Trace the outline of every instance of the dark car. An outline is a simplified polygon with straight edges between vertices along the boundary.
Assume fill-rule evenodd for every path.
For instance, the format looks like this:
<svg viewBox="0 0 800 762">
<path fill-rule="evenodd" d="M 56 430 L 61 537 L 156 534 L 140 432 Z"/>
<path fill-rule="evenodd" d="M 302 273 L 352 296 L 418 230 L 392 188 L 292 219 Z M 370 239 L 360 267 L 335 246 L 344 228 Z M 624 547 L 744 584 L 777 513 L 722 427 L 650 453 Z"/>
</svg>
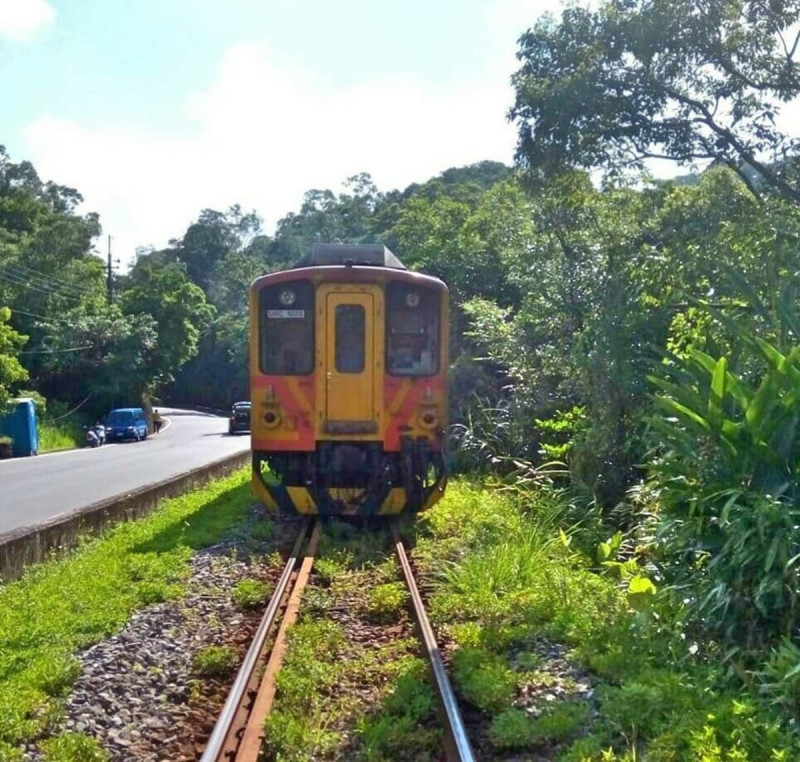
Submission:
<svg viewBox="0 0 800 762">
<path fill-rule="evenodd" d="M 143 408 L 119 408 L 110 411 L 106 419 L 105 427 L 106 439 L 110 441 L 117 441 L 129 439 L 136 441 L 147 439 L 147 423 Z"/>
<path fill-rule="evenodd" d="M 235 402 L 232 406 L 231 413 L 229 419 L 229 434 L 233 434 L 239 432 L 250 432 L 250 422 L 251 402 L 246 401 Z"/>
</svg>

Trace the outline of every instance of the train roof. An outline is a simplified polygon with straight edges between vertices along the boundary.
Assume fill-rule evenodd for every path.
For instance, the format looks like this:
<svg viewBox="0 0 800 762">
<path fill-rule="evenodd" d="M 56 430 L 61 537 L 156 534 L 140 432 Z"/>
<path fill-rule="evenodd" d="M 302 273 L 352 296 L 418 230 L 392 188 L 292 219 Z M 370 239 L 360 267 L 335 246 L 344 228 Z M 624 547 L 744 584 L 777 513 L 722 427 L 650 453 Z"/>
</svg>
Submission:
<svg viewBox="0 0 800 762">
<path fill-rule="evenodd" d="M 296 263 L 293 268 L 333 265 L 356 265 L 382 267 L 403 270 L 407 270 L 406 266 L 385 246 L 381 244 L 330 244 L 316 243 L 309 254 Z"/>
</svg>

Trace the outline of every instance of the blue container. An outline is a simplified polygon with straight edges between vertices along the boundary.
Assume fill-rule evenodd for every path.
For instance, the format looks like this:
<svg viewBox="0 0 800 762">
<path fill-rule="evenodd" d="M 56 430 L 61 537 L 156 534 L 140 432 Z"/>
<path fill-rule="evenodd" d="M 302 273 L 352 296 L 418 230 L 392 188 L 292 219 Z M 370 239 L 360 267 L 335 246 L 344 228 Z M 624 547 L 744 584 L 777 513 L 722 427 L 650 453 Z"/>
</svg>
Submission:
<svg viewBox="0 0 800 762">
<path fill-rule="evenodd" d="M 8 402 L 12 412 L 0 417 L 0 435 L 10 436 L 13 440 L 12 451 L 14 457 L 38 455 L 38 437 L 35 404 L 31 398 L 21 398 Z"/>
</svg>

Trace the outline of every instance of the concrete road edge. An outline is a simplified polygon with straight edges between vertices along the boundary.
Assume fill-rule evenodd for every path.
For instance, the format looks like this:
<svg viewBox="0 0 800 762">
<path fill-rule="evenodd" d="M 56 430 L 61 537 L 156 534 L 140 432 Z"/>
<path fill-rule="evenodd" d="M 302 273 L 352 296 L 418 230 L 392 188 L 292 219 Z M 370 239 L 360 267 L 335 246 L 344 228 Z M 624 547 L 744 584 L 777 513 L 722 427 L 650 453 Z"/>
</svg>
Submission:
<svg viewBox="0 0 800 762">
<path fill-rule="evenodd" d="M 59 556 L 76 546 L 80 537 L 97 533 L 117 522 L 139 518 L 150 512 L 161 500 L 177 496 L 249 464 L 251 455 L 248 450 L 221 459 L 162 481 L 125 494 L 106 499 L 51 518 L 37 525 L 22 527 L 0 535 L 0 582 L 8 582 L 20 577 L 28 565 Z"/>
</svg>

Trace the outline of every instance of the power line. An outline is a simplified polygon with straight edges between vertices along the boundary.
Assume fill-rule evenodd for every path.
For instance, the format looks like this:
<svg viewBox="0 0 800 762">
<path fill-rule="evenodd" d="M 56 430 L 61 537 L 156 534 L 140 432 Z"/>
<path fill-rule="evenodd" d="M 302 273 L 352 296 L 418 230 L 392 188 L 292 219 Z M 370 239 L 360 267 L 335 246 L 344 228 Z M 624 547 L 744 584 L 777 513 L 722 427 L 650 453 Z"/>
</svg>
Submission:
<svg viewBox="0 0 800 762">
<path fill-rule="evenodd" d="M 55 282 L 64 283 L 64 282 L 54 278 L 51 274 L 48 274 L 17 262 L 12 264 L 0 265 L 0 267 L 11 267 L 15 269 L 25 271 L 41 277 L 46 280 L 57 281 Z M 77 285 L 78 284 L 65 283 L 64 285 L 79 291 L 83 291 L 89 294 L 93 293 L 89 288 Z"/>
<path fill-rule="evenodd" d="M 92 348 L 92 345 L 86 345 L 82 346 L 59 349 L 44 349 L 22 350 L 16 354 L 24 354 L 47 353 L 51 354 L 69 352 L 80 351 Z"/>
<path fill-rule="evenodd" d="M 27 272 L 28 269 L 23 266 L 14 264 L 8 264 L 6 265 L 0 265 L 0 269 L 4 269 L 10 274 L 17 277 L 42 286 L 42 287 L 71 293 L 77 296 L 86 297 L 93 295 L 91 291 L 55 278 L 36 273 L 36 271 Z"/>
<path fill-rule="evenodd" d="M 45 295 L 50 296 L 57 294 L 65 298 L 80 301 L 84 299 L 85 295 L 79 296 L 75 294 L 68 293 L 64 293 L 57 289 L 50 287 L 41 286 L 37 284 L 28 282 L 21 276 L 8 272 L 4 273 L 0 272 L 0 279 L 17 286 L 21 286 Z"/>
<path fill-rule="evenodd" d="M 0 265 L 0 272 L 4 273 L 6 279 L 16 284 L 33 288 L 43 293 L 59 293 L 70 298 L 83 299 L 87 297 L 88 293 L 76 292 L 67 287 L 60 285 L 55 285 L 40 278 L 31 276 L 21 272 L 14 271 L 13 266 L 4 266 Z"/>
<path fill-rule="evenodd" d="M 30 312 L 8 305 L 7 305 L 13 314 L 19 314 L 40 319 L 43 320 L 63 323 L 69 325 L 73 325 L 73 321 L 65 318 L 53 317 L 49 317 Z"/>
</svg>

